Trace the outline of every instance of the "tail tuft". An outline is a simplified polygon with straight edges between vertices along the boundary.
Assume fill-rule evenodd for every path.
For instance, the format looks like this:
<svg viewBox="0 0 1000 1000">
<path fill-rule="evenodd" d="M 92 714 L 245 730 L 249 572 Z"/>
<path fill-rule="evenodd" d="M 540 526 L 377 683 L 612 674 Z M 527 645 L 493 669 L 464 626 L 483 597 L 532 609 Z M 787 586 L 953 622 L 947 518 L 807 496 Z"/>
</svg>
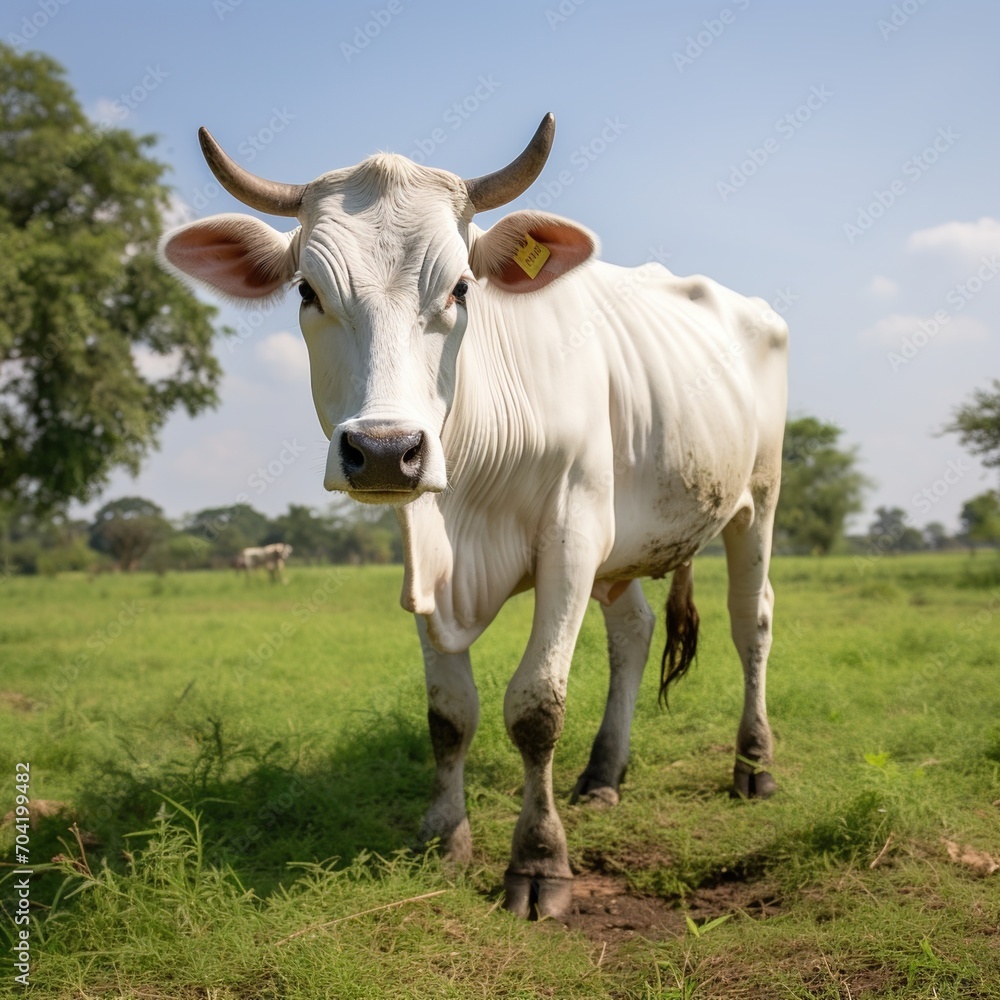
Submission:
<svg viewBox="0 0 1000 1000">
<path fill-rule="evenodd" d="M 693 575 L 691 563 L 687 563 L 675 569 L 666 605 L 666 643 L 661 663 L 659 703 L 668 708 L 668 688 L 671 683 L 684 676 L 696 655 L 699 624 L 699 616 L 693 601 Z"/>
</svg>

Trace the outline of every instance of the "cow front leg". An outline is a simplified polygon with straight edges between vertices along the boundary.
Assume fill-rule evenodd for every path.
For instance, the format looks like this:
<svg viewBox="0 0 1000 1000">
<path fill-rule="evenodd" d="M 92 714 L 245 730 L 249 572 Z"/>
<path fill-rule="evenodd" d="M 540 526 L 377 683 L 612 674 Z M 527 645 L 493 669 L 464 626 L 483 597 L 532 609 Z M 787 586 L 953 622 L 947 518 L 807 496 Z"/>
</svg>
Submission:
<svg viewBox="0 0 1000 1000">
<path fill-rule="evenodd" d="M 466 754 L 478 724 L 478 694 L 473 680 L 469 652 L 449 654 L 437 652 L 429 641 L 425 619 L 417 615 L 417 626 L 423 653 L 428 704 L 428 721 L 435 762 L 435 776 L 431 803 L 421 826 L 420 839 L 425 843 L 439 837 L 447 861 L 460 865 L 469 864 L 472 854 L 471 832 L 466 811 L 464 787 L 464 763 Z"/>
<path fill-rule="evenodd" d="M 572 873 L 569 864 L 564 830 L 554 802 L 551 767 L 553 754 L 564 720 L 566 684 L 575 641 L 584 615 L 597 562 L 589 561 L 571 568 L 550 557 L 546 566 L 541 558 L 536 569 L 534 618 L 526 652 L 507 689 L 503 708 L 507 731 L 522 757 L 525 777 L 522 809 L 514 831 L 510 864 L 505 875 L 506 908 L 521 917 L 545 916 L 560 917 L 568 910 L 572 899 Z M 563 558 L 578 539 L 577 535 L 552 545 Z"/>
<path fill-rule="evenodd" d="M 773 508 L 758 509 L 754 521 L 748 526 L 738 521 L 731 522 L 723 532 L 727 558 L 729 583 L 728 600 L 732 638 L 742 662 L 744 678 L 744 704 L 738 732 L 734 776 L 735 793 L 742 797 L 768 797 L 778 789 L 775 780 L 764 766 L 772 761 L 773 740 L 766 709 L 766 666 L 771 645 L 774 596 L 768 577 L 774 513 Z"/>
<path fill-rule="evenodd" d="M 639 580 L 632 580 L 622 594 L 610 605 L 602 605 L 607 633 L 610 670 L 609 693 L 603 720 L 593 744 L 588 764 L 575 785 L 571 800 L 574 804 L 582 798 L 595 804 L 616 805 L 619 800 L 619 789 L 627 767 L 633 713 L 640 684 L 647 659 L 655 622 L 655 617 L 645 597 Z"/>
</svg>

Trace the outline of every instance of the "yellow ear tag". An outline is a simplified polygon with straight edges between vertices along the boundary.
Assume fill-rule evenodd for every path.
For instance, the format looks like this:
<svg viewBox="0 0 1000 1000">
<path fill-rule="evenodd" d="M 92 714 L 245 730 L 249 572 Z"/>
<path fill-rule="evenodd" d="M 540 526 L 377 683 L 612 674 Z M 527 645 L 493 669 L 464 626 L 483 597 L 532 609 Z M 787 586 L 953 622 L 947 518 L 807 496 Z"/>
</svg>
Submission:
<svg viewBox="0 0 1000 1000">
<path fill-rule="evenodd" d="M 551 254 L 549 249 L 526 234 L 524 243 L 515 254 L 514 259 L 524 272 L 532 279 L 536 277 Z"/>
</svg>

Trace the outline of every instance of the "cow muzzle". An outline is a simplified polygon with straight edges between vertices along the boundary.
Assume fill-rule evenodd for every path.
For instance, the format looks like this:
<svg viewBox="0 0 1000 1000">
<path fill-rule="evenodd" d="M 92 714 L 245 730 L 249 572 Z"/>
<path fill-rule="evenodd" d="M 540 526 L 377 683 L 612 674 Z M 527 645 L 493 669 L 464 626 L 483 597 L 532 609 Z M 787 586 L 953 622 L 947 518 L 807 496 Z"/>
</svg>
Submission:
<svg viewBox="0 0 1000 1000">
<path fill-rule="evenodd" d="M 435 435 L 416 425 L 359 421 L 351 421 L 339 426 L 331 441 L 324 486 L 328 490 L 346 491 L 357 501 L 379 504 L 403 504 L 426 492 L 440 492 L 445 486 L 443 457 L 440 453 L 441 447 Z"/>
</svg>

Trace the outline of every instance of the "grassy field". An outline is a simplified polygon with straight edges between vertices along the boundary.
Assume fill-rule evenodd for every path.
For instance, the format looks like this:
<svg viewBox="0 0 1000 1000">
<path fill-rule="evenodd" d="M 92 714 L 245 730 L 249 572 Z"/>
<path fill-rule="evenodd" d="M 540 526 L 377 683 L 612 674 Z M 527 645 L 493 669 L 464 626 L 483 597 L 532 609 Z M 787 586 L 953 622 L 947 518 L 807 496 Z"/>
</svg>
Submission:
<svg viewBox="0 0 1000 1000">
<path fill-rule="evenodd" d="M 569 925 L 519 923 L 497 907 L 518 802 L 522 769 L 501 722 L 502 691 L 527 639 L 532 596 L 517 597 L 472 652 L 483 715 L 466 773 L 476 863 L 461 875 L 409 850 L 430 790 L 432 771 L 418 644 L 411 620 L 398 606 L 400 568 L 297 568 L 285 588 L 222 573 L 9 579 L 0 584 L 0 816 L 14 806 L 16 764 L 28 761 L 36 816 L 30 835 L 32 996 L 234 998 L 338 997 L 899 998 L 1000 997 L 1000 873 L 988 874 L 1000 849 L 1000 562 L 986 553 L 863 559 L 779 559 L 772 570 L 778 605 L 768 690 L 781 793 L 766 803 L 735 802 L 727 794 L 741 694 L 739 663 L 728 639 L 723 560 L 701 559 L 694 574 L 703 632 L 698 663 L 672 694 L 669 713 L 657 709 L 655 667 L 648 670 L 635 721 L 631 763 L 619 809 L 563 808 L 581 909 Z M 563 802 L 584 763 L 601 714 L 607 678 L 601 617 L 594 606 L 577 646 L 554 779 Z M 9 821 L 0 830 L 5 876 L 0 996 L 13 987 L 14 829 Z M 646 587 L 654 609 L 665 600 L 666 581 Z"/>
</svg>

